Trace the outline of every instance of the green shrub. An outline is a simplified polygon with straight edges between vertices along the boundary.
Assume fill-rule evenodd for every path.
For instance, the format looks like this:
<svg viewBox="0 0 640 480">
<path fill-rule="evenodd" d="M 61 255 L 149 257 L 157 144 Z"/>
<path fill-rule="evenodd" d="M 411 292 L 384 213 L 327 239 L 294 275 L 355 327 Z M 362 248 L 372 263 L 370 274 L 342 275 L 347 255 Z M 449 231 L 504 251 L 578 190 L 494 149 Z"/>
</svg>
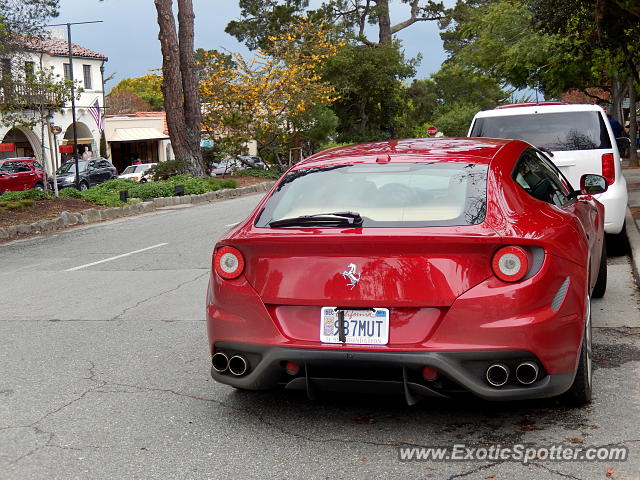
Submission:
<svg viewBox="0 0 640 480">
<path fill-rule="evenodd" d="M 219 184 L 221 189 L 230 188 L 228 189 L 233 189 L 237 188 L 237 183 L 235 180 L 229 179 L 222 179 L 224 180 L 219 180 Z"/>
<path fill-rule="evenodd" d="M 38 200 L 42 200 L 51 199 L 53 196 L 51 192 L 42 190 L 30 189 L 32 190 L 16 191 L 12 191 L 6 192 L 2 195 L 0 195 L 0 201 L 17 201 L 27 199 Z"/>
<path fill-rule="evenodd" d="M 180 175 L 187 171 L 187 161 L 180 159 L 176 159 L 160 162 L 159 162 L 147 170 L 147 175 L 154 180 L 157 181 L 165 180 L 173 176 Z"/>
<path fill-rule="evenodd" d="M 115 192 L 111 192 L 103 190 L 96 188 L 91 188 L 80 193 L 83 200 L 99 205 L 110 206 L 117 206 L 125 204 L 120 201 L 119 193 Z"/>
<path fill-rule="evenodd" d="M 168 183 L 175 187 L 177 185 L 185 185 L 185 195 L 202 194 L 207 192 L 211 190 L 208 183 L 206 178 L 200 177 L 194 177 L 188 174 L 183 174 L 168 178 L 167 183 Z"/>
<path fill-rule="evenodd" d="M 31 199 L 25 199 L 18 202 L 24 207 L 30 207 L 34 205 L 35 204 L 35 200 Z"/>
<path fill-rule="evenodd" d="M 134 181 L 129 179 L 113 179 L 108 181 L 91 188 L 98 191 L 114 193 L 118 193 L 124 190 L 128 190 L 138 184 Z"/>
<path fill-rule="evenodd" d="M 10 211 L 14 210 L 18 210 L 23 208 L 23 205 L 19 202 L 12 202 L 14 203 L 9 203 L 4 207 L 5 209 Z"/>
<path fill-rule="evenodd" d="M 248 169 L 246 170 L 242 170 L 236 173 L 239 176 L 250 176 L 262 178 L 274 179 L 278 179 L 281 175 L 279 171 L 272 169 L 268 170 L 258 169 Z"/>
<path fill-rule="evenodd" d="M 237 188 L 237 181 L 230 179 L 219 179 L 210 177 L 205 179 L 205 180 L 208 185 L 208 191 L 215 191 L 226 188 Z"/>
<path fill-rule="evenodd" d="M 74 188 L 67 187 L 60 190 L 59 190 L 58 194 L 60 198 L 82 198 L 82 195 L 80 191 Z"/>
<path fill-rule="evenodd" d="M 135 185 L 129 189 L 129 196 L 142 199 L 164 197 L 169 197 L 175 195 L 174 185 L 162 182 L 147 182 L 147 183 Z"/>
</svg>

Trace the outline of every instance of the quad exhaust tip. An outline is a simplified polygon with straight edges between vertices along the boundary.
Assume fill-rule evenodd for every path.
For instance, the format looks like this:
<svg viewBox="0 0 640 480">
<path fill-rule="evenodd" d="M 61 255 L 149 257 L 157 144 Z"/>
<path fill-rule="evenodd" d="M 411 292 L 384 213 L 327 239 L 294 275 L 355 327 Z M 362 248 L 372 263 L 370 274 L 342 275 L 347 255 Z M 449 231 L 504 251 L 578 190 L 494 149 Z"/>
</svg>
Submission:
<svg viewBox="0 0 640 480">
<path fill-rule="evenodd" d="M 510 373 L 509 368 L 505 365 L 501 363 L 494 363 L 487 368 L 486 373 L 486 379 L 490 385 L 496 387 L 500 387 L 506 384 L 509 378 Z"/>
<path fill-rule="evenodd" d="M 524 385 L 529 385 L 533 383 L 538 379 L 539 373 L 539 368 L 537 364 L 532 362 L 522 362 L 517 366 L 515 374 L 517 381 Z"/>
<path fill-rule="evenodd" d="M 247 371 L 249 366 L 245 358 L 239 355 L 235 355 L 229 359 L 228 364 L 228 368 L 231 374 L 238 376 L 244 375 Z"/>
<path fill-rule="evenodd" d="M 229 364 L 229 360 L 226 354 L 221 352 L 213 354 L 212 361 L 212 365 L 215 371 L 219 373 L 224 373 L 228 368 Z"/>
</svg>

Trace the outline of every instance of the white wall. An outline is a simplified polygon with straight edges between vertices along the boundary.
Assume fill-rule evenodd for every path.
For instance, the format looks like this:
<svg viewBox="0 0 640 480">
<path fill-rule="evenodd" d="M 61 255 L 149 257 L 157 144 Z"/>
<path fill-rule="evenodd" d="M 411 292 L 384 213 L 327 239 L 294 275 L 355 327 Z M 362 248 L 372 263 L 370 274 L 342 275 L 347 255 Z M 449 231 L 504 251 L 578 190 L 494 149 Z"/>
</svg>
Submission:
<svg viewBox="0 0 640 480">
<path fill-rule="evenodd" d="M 93 153 L 95 157 L 99 155 L 100 132 L 95 121 L 87 109 L 97 98 L 101 109 L 104 105 L 104 87 L 100 70 L 104 60 L 92 58 L 73 57 L 73 73 L 76 84 L 84 89 L 84 82 L 83 65 L 91 65 L 92 87 L 80 94 L 80 98 L 76 98 L 76 119 L 78 123 L 84 123 L 88 128 L 93 139 Z M 54 75 L 58 75 L 60 79 L 64 78 L 64 63 L 69 63 L 68 56 L 51 56 L 46 54 L 31 53 L 21 56 L 19 65 L 14 65 L 12 74 L 16 77 L 23 71 L 24 61 L 34 61 L 36 69 L 43 68 L 52 70 Z M 33 147 L 38 160 L 45 164 L 50 173 L 52 166 L 51 157 L 48 148 L 49 144 L 46 129 L 44 137 L 45 153 L 43 159 L 41 144 L 41 126 L 38 125 L 31 129 L 34 135 L 27 135 Z M 71 101 L 61 111 L 53 115 L 53 123 L 62 128 L 62 133 L 56 136 L 58 145 L 63 143 L 64 134 L 72 124 Z M 11 127 L 0 125 L 0 142 Z"/>
</svg>

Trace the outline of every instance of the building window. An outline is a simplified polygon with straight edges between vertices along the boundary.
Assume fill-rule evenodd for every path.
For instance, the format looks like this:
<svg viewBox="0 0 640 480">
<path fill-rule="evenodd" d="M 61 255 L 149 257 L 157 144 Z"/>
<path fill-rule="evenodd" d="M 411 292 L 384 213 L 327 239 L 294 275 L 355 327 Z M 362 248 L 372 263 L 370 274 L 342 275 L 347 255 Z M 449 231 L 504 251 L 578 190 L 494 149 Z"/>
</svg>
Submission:
<svg viewBox="0 0 640 480">
<path fill-rule="evenodd" d="M 31 61 L 26 61 L 24 65 L 25 76 L 28 78 L 33 76 L 35 72 L 35 63 Z"/>
<path fill-rule="evenodd" d="M 71 80 L 71 70 L 70 65 L 69 63 L 65 63 L 63 64 L 64 72 L 64 76 L 65 80 Z"/>
<path fill-rule="evenodd" d="M 92 89 L 92 84 L 91 65 L 83 65 L 84 84 L 84 88 L 89 90 Z"/>
</svg>

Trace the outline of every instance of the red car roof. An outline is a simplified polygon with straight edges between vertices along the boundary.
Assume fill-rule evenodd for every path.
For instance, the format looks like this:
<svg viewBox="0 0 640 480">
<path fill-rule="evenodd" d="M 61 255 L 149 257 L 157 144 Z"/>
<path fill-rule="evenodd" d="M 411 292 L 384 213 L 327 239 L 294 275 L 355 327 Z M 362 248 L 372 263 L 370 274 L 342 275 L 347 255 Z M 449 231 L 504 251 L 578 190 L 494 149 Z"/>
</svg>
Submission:
<svg viewBox="0 0 640 480">
<path fill-rule="evenodd" d="M 477 138 L 419 138 L 411 139 L 382 141 L 334 148 L 317 153 L 298 163 L 294 169 L 310 168 L 350 163 L 403 162 L 414 162 L 418 160 L 448 162 L 463 161 L 467 163 L 488 164 L 502 147 L 516 141 L 512 140 Z"/>
</svg>

